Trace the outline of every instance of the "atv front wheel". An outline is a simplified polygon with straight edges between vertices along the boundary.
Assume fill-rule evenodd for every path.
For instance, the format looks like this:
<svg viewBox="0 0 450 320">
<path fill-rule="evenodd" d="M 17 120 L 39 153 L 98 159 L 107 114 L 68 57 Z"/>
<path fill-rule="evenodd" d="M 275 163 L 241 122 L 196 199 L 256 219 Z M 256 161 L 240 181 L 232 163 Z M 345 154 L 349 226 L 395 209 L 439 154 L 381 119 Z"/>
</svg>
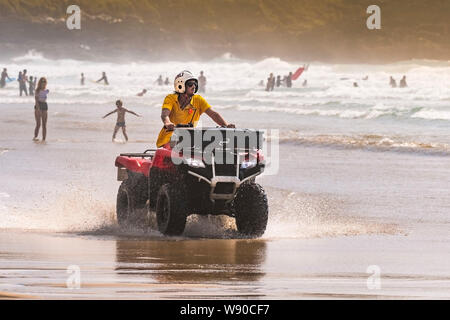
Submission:
<svg viewBox="0 0 450 320">
<path fill-rule="evenodd" d="M 267 196 L 263 188 L 259 184 L 253 183 L 244 183 L 239 187 L 234 200 L 234 208 L 237 228 L 238 232 L 246 236 L 255 237 L 259 237 L 263 235 L 266 229 L 268 218 L 268 203 Z"/>
<path fill-rule="evenodd" d="M 181 187 L 180 185 L 164 184 L 161 188 L 158 194 L 156 204 L 156 213 L 158 228 L 161 233 L 165 235 L 174 236 L 181 235 L 183 232 L 186 224 L 187 214 L 187 196 L 185 188 Z"/>
</svg>

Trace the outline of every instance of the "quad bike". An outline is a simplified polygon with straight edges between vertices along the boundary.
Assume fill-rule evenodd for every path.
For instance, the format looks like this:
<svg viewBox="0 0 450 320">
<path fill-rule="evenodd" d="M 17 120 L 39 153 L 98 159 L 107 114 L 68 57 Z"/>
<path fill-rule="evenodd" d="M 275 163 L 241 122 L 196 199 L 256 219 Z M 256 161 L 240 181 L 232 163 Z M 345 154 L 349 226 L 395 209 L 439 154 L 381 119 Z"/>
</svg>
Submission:
<svg viewBox="0 0 450 320">
<path fill-rule="evenodd" d="M 116 158 L 115 164 L 118 169 L 118 181 L 122 181 L 118 191 L 116 208 L 118 224 L 122 226 L 131 225 L 144 226 L 149 223 L 150 216 L 155 213 L 158 229 L 163 235 L 174 236 L 181 235 L 185 228 L 187 217 L 192 214 L 205 215 L 227 215 L 235 219 L 238 232 L 247 237 L 259 237 L 264 234 L 268 219 L 268 203 L 266 194 L 263 188 L 254 179 L 264 171 L 265 163 L 262 151 L 263 132 L 249 129 L 206 128 L 198 129 L 177 126 L 171 138 L 170 147 L 147 150 L 143 153 L 122 154 Z"/>
</svg>

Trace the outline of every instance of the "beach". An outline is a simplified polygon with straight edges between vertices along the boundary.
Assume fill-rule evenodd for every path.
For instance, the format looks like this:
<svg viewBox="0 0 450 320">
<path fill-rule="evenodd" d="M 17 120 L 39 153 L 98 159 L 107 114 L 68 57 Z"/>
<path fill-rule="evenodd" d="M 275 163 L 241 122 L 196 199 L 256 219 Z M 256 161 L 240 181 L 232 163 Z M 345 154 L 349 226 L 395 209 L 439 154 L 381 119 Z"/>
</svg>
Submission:
<svg viewBox="0 0 450 320">
<path fill-rule="evenodd" d="M 256 84 L 271 72 L 284 75 L 299 65 L 274 58 L 257 61 L 239 60 L 226 55 L 215 61 L 186 63 L 181 62 L 116 64 L 69 60 L 50 60 L 34 51 L 7 64 L 11 76 L 26 66 L 31 76 L 47 76 L 50 91 L 47 142 L 33 142 L 34 118 L 32 97 L 18 97 L 17 82 L 0 91 L 0 299 L 352 299 L 450 299 L 450 165 L 450 63 L 434 61 L 411 61 L 388 65 L 334 65 L 313 63 L 292 88 L 276 88 L 274 92 L 267 92 Z M 171 86 L 157 86 L 154 82 L 160 74 L 172 80 L 179 71 L 188 68 L 197 75 L 203 69 L 208 80 L 205 98 L 228 121 L 241 128 L 266 129 L 268 145 L 278 144 L 279 152 L 270 156 L 277 168 L 256 179 L 267 191 L 269 202 L 269 221 L 265 234 L 259 239 L 244 239 L 238 235 L 233 219 L 225 217 L 190 217 L 184 234 L 179 237 L 164 237 L 153 225 L 124 229 L 118 226 L 115 217 L 115 203 L 119 185 L 114 160 L 122 152 L 141 152 L 154 146 L 161 126 L 160 113 L 163 98 L 174 90 Z M 116 119 L 101 117 L 113 110 L 116 99 L 122 99 L 125 107 L 140 114 L 142 119 L 129 114 L 126 119 L 129 142 L 125 143 L 119 130 L 117 142 L 110 142 Z M 404 89 L 388 87 L 391 73 L 398 80 L 406 73 L 409 87 Z M 79 286 L 74 287 L 68 282 L 73 270 L 80 270 Z M 107 72 L 110 85 L 94 84 L 103 71 Z M 204 114 L 199 125 L 208 127 L 216 125 Z M 87 77 L 86 86 L 80 86 L 79 75 L 83 71 Z M 135 95 L 144 88 L 150 90 L 143 98 Z M 308 88 L 301 87 L 302 79 L 308 79 Z M 353 81 L 359 82 L 360 88 L 352 88 Z"/>
</svg>

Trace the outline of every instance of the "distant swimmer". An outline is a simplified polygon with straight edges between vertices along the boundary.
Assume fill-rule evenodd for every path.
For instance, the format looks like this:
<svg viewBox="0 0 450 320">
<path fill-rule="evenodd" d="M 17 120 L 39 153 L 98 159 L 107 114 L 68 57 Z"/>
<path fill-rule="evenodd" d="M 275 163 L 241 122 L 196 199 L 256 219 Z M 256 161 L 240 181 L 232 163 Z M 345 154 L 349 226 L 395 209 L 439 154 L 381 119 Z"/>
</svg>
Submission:
<svg viewBox="0 0 450 320">
<path fill-rule="evenodd" d="M 403 76 L 403 77 L 400 81 L 399 87 L 402 88 L 408 87 L 406 80 L 406 76 Z"/>
<path fill-rule="evenodd" d="M 141 97 L 145 95 L 147 92 L 147 90 L 146 89 L 142 89 L 144 90 L 136 95 L 140 97 Z"/>
<path fill-rule="evenodd" d="M 104 81 L 105 86 L 106 85 L 109 85 L 109 83 L 105 72 L 102 72 L 102 77 L 98 80 L 95 82 L 98 83 L 102 81 Z"/>
<path fill-rule="evenodd" d="M 364 76 L 366 77 L 362 78 L 362 80 L 368 80 L 369 77 L 368 76 Z"/>
<path fill-rule="evenodd" d="M 84 73 L 81 73 L 81 77 L 80 82 L 81 86 L 84 86 L 85 84 L 85 80 Z"/>
<path fill-rule="evenodd" d="M 357 82 L 353 82 L 353 87 L 359 87 Z"/>
<path fill-rule="evenodd" d="M 266 91 L 273 91 L 275 82 L 275 76 L 274 78 L 273 73 L 270 73 L 269 78 L 268 77 L 267 82 Z"/>
<path fill-rule="evenodd" d="M 258 86 L 264 87 L 264 80 L 261 80 L 258 84 Z"/>
<path fill-rule="evenodd" d="M 391 76 L 390 77 L 390 83 L 389 83 L 392 88 L 396 88 L 397 86 L 396 80 Z"/>
<path fill-rule="evenodd" d="M 281 86 L 281 81 L 282 83 L 281 77 L 279 74 L 276 79 L 276 86 L 277 88 Z"/>
<path fill-rule="evenodd" d="M 206 86 L 207 80 L 205 76 L 203 71 L 201 71 L 198 79 L 199 87 L 198 92 L 201 93 L 205 93 L 206 91 Z"/>
<path fill-rule="evenodd" d="M 169 79 L 167 76 L 166 79 L 164 82 L 165 85 L 169 85 L 170 84 Z"/>
<path fill-rule="evenodd" d="M 12 80 L 9 76 L 7 72 L 7 70 L 8 69 L 4 68 L 1 74 L 0 84 L 0 88 L 4 88 L 6 84 L 6 79 L 10 80 L 8 81 L 12 81 Z"/>
<path fill-rule="evenodd" d="M 120 127 L 121 128 L 126 141 L 128 141 L 128 137 L 126 133 L 126 131 L 125 116 L 126 112 L 130 113 L 138 117 L 142 117 L 141 116 L 134 112 L 123 107 L 123 103 L 121 100 L 117 100 L 116 103 L 117 109 L 106 114 L 106 115 L 102 117 L 105 118 L 112 114 L 117 112 L 117 119 L 112 138 L 113 143 L 114 141 L 117 133 Z"/>
<path fill-rule="evenodd" d="M 46 131 L 48 107 L 47 102 L 47 96 L 50 90 L 46 89 L 47 83 L 47 79 L 43 77 L 39 80 L 35 95 L 35 116 L 36 124 L 33 141 L 38 141 L 38 137 L 41 124 L 42 122 L 42 141 L 46 141 L 46 137 L 47 129 Z"/>
<path fill-rule="evenodd" d="M 286 79 L 286 86 L 289 88 L 293 87 L 292 86 L 292 74 L 293 76 L 292 72 L 290 72 Z"/>
<path fill-rule="evenodd" d="M 160 86 L 162 86 L 164 84 L 164 80 L 163 79 L 161 74 L 155 82 Z"/>
<path fill-rule="evenodd" d="M 302 84 L 303 87 L 306 87 L 307 85 L 307 81 L 306 78 Z"/>
<path fill-rule="evenodd" d="M 32 76 L 31 75 L 28 82 L 29 84 L 29 95 L 31 96 L 35 94 L 35 90 L 36 82 L 35 78 Z"/>
</svg>

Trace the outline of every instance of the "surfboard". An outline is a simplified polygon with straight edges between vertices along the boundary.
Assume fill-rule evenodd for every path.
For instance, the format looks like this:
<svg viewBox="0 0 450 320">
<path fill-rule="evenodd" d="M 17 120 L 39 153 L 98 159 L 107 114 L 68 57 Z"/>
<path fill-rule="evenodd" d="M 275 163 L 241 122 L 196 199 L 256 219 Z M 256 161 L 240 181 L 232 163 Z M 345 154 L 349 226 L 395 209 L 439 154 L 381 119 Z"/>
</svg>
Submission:
<svg viewBox="0 0 450 320">
<path fill-rule="evenodd" d="M 9 78 L 11 79 L 6 79 L 6 83 L 9 83 L 16 80 L 16 78 Z"/>
<path fill-rule="evenodd" d="M 293 74 L 291 79 L 293 80 L 297 80 L 301 75 L 305 69 L 304 67 L 301 67 Z"/>
</svg>

